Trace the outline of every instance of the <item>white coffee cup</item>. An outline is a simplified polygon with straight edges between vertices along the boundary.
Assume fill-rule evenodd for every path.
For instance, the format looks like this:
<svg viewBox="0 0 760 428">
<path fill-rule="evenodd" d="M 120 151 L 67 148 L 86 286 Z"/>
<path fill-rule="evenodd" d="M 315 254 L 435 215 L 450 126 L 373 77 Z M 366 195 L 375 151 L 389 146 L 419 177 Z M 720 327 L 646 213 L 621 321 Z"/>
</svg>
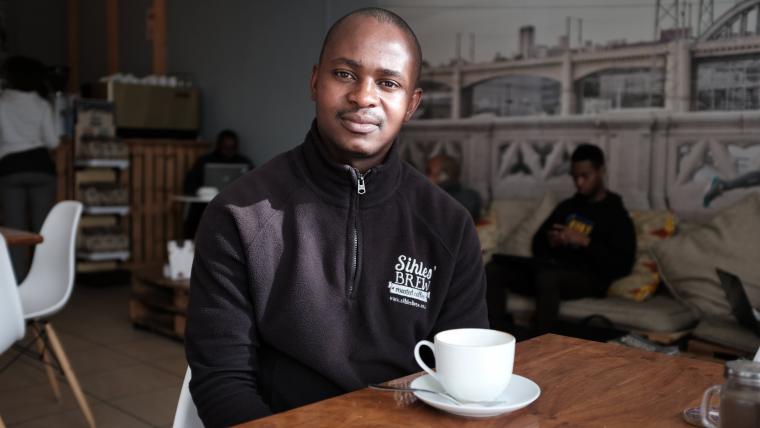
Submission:
<svg viewBox="0 0 760 428">
<path fill-rule="evenodd" d="M 435 378 L 448 393 L 463 401 L 483 401 L 494 400 L 507 388 L 512 376 L 516 340 L 513 335 L 495 330 L 470 328 L 443 331 L 436 334 L 433 343 L 426 340 L 418 342 L 414 350 L 415 359 L 422 369 Z M 436 362 L 435 372 L 422 361 L 419 351 L 423 345 L 430 347 L 434 354 Z"/>
</svg>

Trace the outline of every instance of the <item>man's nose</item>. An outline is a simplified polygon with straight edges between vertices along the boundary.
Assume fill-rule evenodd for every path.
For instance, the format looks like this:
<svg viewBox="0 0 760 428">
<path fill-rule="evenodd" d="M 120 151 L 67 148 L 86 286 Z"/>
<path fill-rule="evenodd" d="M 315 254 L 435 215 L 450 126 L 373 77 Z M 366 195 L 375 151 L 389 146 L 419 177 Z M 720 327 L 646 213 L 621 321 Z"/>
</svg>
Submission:
<svg viewBox="0 0 760 428">
<path fill-rule="evenodd" d="M 378 95 L 377 93 L 378 89 L 372 79 L 364 79 L 366 80 L 359 81 L 354 85 L 353 89 L 349 94 L 349 101 L 361 108 L 367 108 L 376 107 L 378 100 Z"/>
</svg>

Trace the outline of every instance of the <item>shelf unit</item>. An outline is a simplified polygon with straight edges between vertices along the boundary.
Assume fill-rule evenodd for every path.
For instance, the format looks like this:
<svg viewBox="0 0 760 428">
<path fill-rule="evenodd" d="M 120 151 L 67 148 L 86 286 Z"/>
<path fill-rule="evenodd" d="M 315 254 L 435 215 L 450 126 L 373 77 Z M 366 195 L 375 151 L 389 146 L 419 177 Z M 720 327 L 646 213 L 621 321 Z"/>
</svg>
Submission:
<svg viewBox="0 0 760 428">
<path fill-rule="evenodd" d="M 73 197 L 83 202 L 84 206 L 77 244 L 77 272 L 83 274 L 119 270 L 122 264 L 130 259 L 129 243 L 128 218 L 131 210 L 128 189 L 130 160 L 127 146 L 116 138 L 116 131 L 113 104 L 99 100 L 79 100 L 76 105 L 76 122 L 73 149 Z"/>
<path fill-rule="evenodd" d="M 128 205 L 122 206 L 86 206 L 83 210 L 84 214 L 91 215 L 112 215 L 125 216 L 129 213 L 130 209 Z"/>
<path fill-rule="evenodd" d="M 79 167 L 100 168 L 115 168 L 121 170 L 126 170 L 129 166 L 129 161 L 125 159 L 77 159 L 75 162 L 75 166 Z"/>
<path fill-rule="evenodd" d="M 81 260 L 97 262 L 102 261 L 126 261 L 130 258 L 130 251 L 98 251 L 94 252 L 78 251 L 76 256 Z"/>
</svg>

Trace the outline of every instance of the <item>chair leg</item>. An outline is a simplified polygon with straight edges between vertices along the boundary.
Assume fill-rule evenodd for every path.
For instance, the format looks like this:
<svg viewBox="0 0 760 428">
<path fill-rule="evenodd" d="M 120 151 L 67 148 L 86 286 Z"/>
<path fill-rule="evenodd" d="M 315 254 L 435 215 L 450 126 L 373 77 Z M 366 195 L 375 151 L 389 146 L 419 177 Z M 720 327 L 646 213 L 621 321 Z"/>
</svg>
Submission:
<svg viewBox="0 0 760 428">
<path fill-rule="evenodd" d="M 61 400 L 61 396 L 59 384 L 54 370 L 51 364 L 50 351 L 46 349 L 45 343 L 41 334 L 43 333 L 39 325 L 34 321 L 31 326 L 35 335 L 37 336 L 36 343 L 37 348 L 41 355 L 44 362 L 46 373 L 55 397 L 59 401 Z"/>
<path fill-rule="evenodd" d="M 95 428 L 96 426 L 93 415 L 85 396 L 71 367 L 67 357 L 55 332 L 50 323 L 45 323 L 45 329 L 51 346 L 60 364 L 66 378 L 90 427 Z"/>
</svg>

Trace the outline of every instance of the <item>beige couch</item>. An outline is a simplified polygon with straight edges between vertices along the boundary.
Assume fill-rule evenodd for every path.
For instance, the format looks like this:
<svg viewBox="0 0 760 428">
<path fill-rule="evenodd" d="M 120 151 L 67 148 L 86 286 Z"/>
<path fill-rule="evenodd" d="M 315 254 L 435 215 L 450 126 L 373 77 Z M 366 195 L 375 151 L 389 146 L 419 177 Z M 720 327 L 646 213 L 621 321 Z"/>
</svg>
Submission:
<svg viewBox="0 0 760 428">
<path fill-rule="evenodd" d="M 721 212 L 713 219 L 703 224 L 691 225 L 680 222 L 667 211 L 631 212 L 637 229 L 638 254 L 632 275 L 616 282 L 607 298 L 588 298 L 563 302 L 560 307 L 560 318 L 566 321 L 581 321 L 591 317 L 603 317 L 615 327 L 625 330 L 662 333 L 687 331 L 704 340 L 752 353 L 760 344 L 760 337 L 737 325 L 713 269 L 720 267 L 760 285 L 760 269 L 756 269 L 760 256 L 760 241 L 760 198 L 752 195 L 738 204 Z M 559 201 L 548 193 L 540 200 L 494 200 L 478 230 L 486 263 L 494 253 L 529 256 L 532 236 Z M 513 293 L 507 300 L 505 309 L 517 319 L 528 319 L 535 306 L 532 299 Z"/>
</svg>

